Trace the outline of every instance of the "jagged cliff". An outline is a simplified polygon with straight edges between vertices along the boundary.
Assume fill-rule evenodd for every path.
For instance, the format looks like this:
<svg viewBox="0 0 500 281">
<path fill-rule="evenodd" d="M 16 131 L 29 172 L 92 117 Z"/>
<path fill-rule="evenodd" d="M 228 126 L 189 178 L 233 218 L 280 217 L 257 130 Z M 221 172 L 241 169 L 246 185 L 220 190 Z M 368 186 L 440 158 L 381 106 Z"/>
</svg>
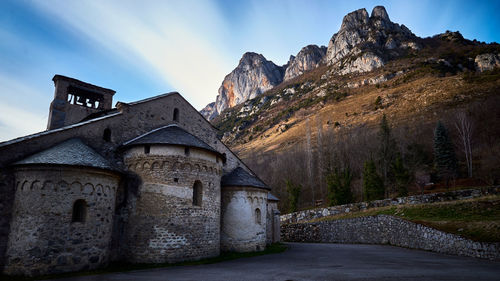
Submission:
<svg viewBox="0 0 500 281">
<path fill-rule="evenodd" d="M 458 46 L 479 46 L 481 42 L 465 40 L 459 32 L 452 32 L 448 31 L 430 38 L 420 38 L 414 35 L 406 26 L 392 22 L 384 7 L 376 6 L 369 15 L 366 9 L 360 9 L 347 14 L 343 19 L 340 29 L 331 38 L 327 48 L 323 46 L 309 45 L 301 49 L 296 56 L 291 56 L 286 65 L 279 66 L 265 59 L 264 55 L 253 53 L 245 53 L 237 66 L 223 81 L 215 102 L 206 106 L 201 112 L 210 121 L 217 117 L 225 110 L 254 98 L 268 91 L 293 79 L 297 79 L 307 72 L 315 71 L 321 65 L 326 65 L 321 79 L 330 80 L 336 77 L 356 74 L 371 73 L 385 66 L 392 61 L 404 58 L 423 56 L 427 56 L 426 61 L 420 63 L 444 71 L 449 70 L 456 72 L 456 68 L 462 72 L 466 69 L 480 71 L 490 70 L 500 66 L 500 56 L 497 52 L 479 55 L 478 51 L 472 51 L 467 56 L 463 55 L 455 62 L 448 61 L 444 58 L 436 59 L 433 55 L 422 54 L 421 50 L 427 46 L 427 52 L 445 42 L 452 42 L 451 48 Z M 350 81 L 346 83 L 346 88 L 355 88 L 365 85 L 373 85 L 382 83 L 406 73 L 406 69 L 398 69 L 390 73 L 384 73 L 358 81 Z M 322 89 L 317 92 L 318 97 L 323 97 L 328 89 Z"/>
<path fill-rule="evenodd" d="M 229 74 L 224 78 L 214 105 L 211 110 L 206 110 L 204 116 L 209 112 L 212 114 L 217 114 L 229 107 L 232 107 L 256 96 L 272 88 L 282 82 L 284 71 L 283 67 L 277 66 L 273 62 L 269 61 L 262 55 L 251 52 L 246 52 L 239 62 L 238 66 Z"/>
<path fill-rule="evenodd" d="M 327 64 L 333 67 L 333 71 L 342 74 L 357 72 L 367 72 L 379 67 L 383 66 L 386 61 L 401 54 L 401 49 L 411 48 L 416 49 L 419 47 L 415 41 L 416 37 L 406 26 L 394 23 L 390 20 L 385 8 L 381 6 L 377 6 L 373 10 L 370 17 L 365 9 L 360 9 L 350 13 L 344 17 L 340 30 L 331 39 L 329 43 L 326 58 Z"/>
<path fill-rule="evenodd" d="M 316 45 L 308 45 L 300 50 L 296 56 L 291 56 L 286 68 L 285 74 L 283 80 L 286 81 L 298 76 L 319 66 L 325 57 L 327 48 L 324 46 L 319 47 Z"/>
</svg>

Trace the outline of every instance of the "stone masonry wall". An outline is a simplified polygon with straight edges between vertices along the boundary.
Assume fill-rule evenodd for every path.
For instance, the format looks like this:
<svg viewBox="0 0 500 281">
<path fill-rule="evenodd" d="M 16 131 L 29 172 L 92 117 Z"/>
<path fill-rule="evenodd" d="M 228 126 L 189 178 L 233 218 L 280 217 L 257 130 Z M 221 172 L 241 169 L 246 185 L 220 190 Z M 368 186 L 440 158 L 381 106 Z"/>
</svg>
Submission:
<svg viewBox="0 0 500 281">
<path fill-rule="evenodd" d="M 249 187 L 223 187 L 222 192 L 222 219 L 221 238 L 220 242 L 222 251 L 248 252 L 264 250 L 266 245 L 266 222 L 267 212 L 266 207 L 268 190 Z"/>
<path fill-rule="evenodd" d="M 12 208 L 14 201 L 15 190 L 14 187 L 14 177 L 13 173 L 7 172 L 0 172 L 0 273 L 5 263 L 5 256 L 7 247 L 7 243 L 10 230 L 10 225 L 12 214 Z"/>
<path fill-rule="evenodd" d="M 129 199 L 128 206 L 130 214 L 126 228 L 126 254 L 129 261 L 139 263 L 160 263 L 199 259 L 220 255 L 220 181 L 222 173 L 222 164 L 216 162 L 216 155 L 212 153 L 212 160 L 208 160 L 170 153 L 163 153 L 163 155 L 140 155 L 136 153 L 126 153 L 125 160 L 130 172 L 137 175 L 143 181 L 139 184 L 137 195 Z M 193 205 L 193 186 L 197 180 L 202 182 L 202 197 L 201 206 Z M 152 145 L 151 153 L 160 151 Z M 193 150 L 190 156 L 197 155 Z"/>
<path fill-rule="evenodd" d="M 17 168 L 15 173 L 16 187 L 12 221 L 7 250 L 6 259 L 5 273 L 11 275 L 26 275 L 30 276 L 97 268 L 107 264 L 109 257 L 109 244 L 111 236 L 115 195 L 119 180 L 117 175 L 99 170 L 49 166 L 32 166 Z M 73 204 L 78 199 L 86 200 L 87 208 L 84 222 L 72 222 Z"/>
<path fill-rule="evenodd" d="M 305 222 L 313 219 L 345 213 L 379 207 L 399 205 L 410 204 L 417 204 L 441 202 L 475 198 L 486 195 L 496 194 L 500 194 L 500 186 L 486 188 L 462 190 L 447 192 L 402 197 L 391 199 L 375 200 L 377 201 L 354 203 L 323 208 L 319 208 L 286 214 L 280 216 L 282 224 L 286 224 L 300 222 Z"/>
<path fill-rule="evenodd" d="M 477 242 L 452 234 L 447 233 L 402 219 L 386 215 L 373 216 L 357 218 L 326 221 L 314 223 L 298 223 L 282 225 L 282 240 L 292 242 L 354 243 L 369 244 L 386 244 L 415 249 L 427 250 L 440 253 L 473 257 L 496 260 L 500 260 L 500 243 L 485 243 Z"/>
</svg>

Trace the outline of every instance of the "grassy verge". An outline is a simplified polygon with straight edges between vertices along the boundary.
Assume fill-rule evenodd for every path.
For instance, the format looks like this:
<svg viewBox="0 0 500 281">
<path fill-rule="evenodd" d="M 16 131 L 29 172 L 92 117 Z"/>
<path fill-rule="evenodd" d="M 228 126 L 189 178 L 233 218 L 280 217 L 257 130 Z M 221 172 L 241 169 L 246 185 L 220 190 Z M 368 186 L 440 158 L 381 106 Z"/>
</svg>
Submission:
<svg viewBox="0 0 500 281">
<path fill-rule="evenodd" d="M 11 277 L 3 275 L 0 275 L 0 280 L 13 280 L 17 281 L 34 280 L 40 280 L 64 278 L 80 276 L 103 274 L 117 272 L 124 272 L 128 271 L 178 266 L 185 266 L 209 264 L 217 263 L 230 260 L 264 255 L 284 252 L 287 248 L 287 246 L 281 243 L 276 243 L 268 246 L 264 251 L 243 253 L 229 252 L 223 252 L 220 256 L 196 261 L 189 261 L 176 263 L 144 264 L 116 263 L 111 263 L 108 267 L 96 270 L 48 275 L 34 278 L 18 277 Z"/>
<path fill-rule="evenodd" d="M 370 209 L 363 211 L 343 214 L 316 219 L 311 221 L 312 222 L 352 218 L 378 215 L 383 214 L 395 216 L 441 230 L 450 233 L 457 234 L 475 241 L 488 242 L 500 242 L 500 195 L 496 195 L 467 200 L 415 205 L 408 205 L 392 206 Z"/>
</svg>

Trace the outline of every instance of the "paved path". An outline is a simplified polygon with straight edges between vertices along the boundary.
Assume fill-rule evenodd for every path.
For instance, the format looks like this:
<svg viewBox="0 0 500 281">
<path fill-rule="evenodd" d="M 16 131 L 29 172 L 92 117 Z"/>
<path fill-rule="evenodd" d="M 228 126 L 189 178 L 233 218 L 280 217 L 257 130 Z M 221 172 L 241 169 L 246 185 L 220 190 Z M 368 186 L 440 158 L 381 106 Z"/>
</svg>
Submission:
<svg viewBox="0 0 500 281">
<path fill-rule="evenodd" d="M 326 244 L 313 244 L 289 243 L 290 248 L 282 253 L 248 258 L 244 258 L 208 265 L 182 266 L 160 269 L 146 270 L 62 279 L 57 280 L 85 281 L 110 280 L 201 280 L 475 280 L 500 280 L 500 262 L 495 262 L 470 258 L 443 255 L 424 251 L 412 250 L 390 246 L 370 245 Z"/>
</svg>

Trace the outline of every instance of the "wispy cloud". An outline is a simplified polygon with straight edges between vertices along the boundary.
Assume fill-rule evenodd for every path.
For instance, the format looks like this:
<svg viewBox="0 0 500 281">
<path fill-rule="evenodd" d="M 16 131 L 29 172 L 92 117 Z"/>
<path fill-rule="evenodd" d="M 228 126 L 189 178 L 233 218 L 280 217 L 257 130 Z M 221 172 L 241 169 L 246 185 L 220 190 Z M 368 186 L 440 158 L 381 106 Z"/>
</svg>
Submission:
<svg viewBox="0 0 500 281">
<path fill-rule="evenodd" d="M 70 30 L 81 34 L 106 49 L 110 55 L 118 56 L 135 67 L 141 67 L 149 76 L 156 76 L 167 85 L 171 85 L 188 99 L 195 107 L 200 108 L 214 99 L 223 77 L 227 74 L 232 66 L 224 54 L 224 44 L 216 38 L 223 39 L 225 27 L 216 9 L 210 2 L 200 1 L 161 1 L 153 3 L 149 2 L 125 1 L 116 2 L 102 1 L 39 1 L 35 3 L 39 10 L 68 26 Z"/>
<path fill-rule="evenodd" d="M 40 95 L 38 90 L 25 85 L 8 76 L 0 74 L 0 83 L 2 91 L 9 94 L 4 96 L 0 102 L 0 141 L 5 141 L 20 136 L 45 130 L 47 121 L 47 113 L 41 111 L 38 105 L 40 102 L 47 105 L 43 107 L 48 110 L 48 104 L 44 96 Z"/>
</svg>

